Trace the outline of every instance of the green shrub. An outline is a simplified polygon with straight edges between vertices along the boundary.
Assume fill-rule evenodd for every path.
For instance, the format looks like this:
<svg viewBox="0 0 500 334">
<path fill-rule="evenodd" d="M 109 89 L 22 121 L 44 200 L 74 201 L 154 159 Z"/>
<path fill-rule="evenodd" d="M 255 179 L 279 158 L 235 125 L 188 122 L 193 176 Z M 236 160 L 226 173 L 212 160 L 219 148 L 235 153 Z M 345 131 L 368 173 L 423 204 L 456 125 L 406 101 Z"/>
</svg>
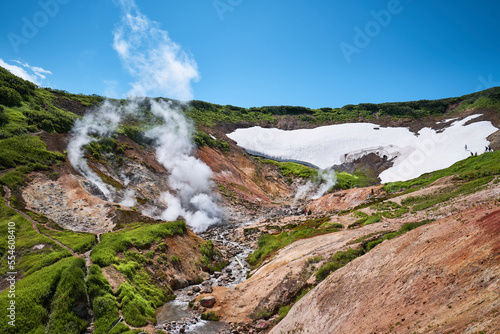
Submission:
<svg viewBox="0 0 500 334">
<path fill-rule="evenodd" d="M 210 311 L 202 313 L 201 318 L 202 320 L 213 321 L 219 321 L 219 316 L 213 311 Z"/>
<path fill-rule="evenodd" d="M 213 148 L 219 149 L 220 151 L 228 153 L 229 149 L 229 144 L 226 142 L 222 140 L 213 138 L 209 135 L 202 131 L 198 130 L 195 134 L 193 138 L 194 143 L 199 147 L 207 146 Z"/>
<path fill-rule="evenodd" d="M 279 169 L 281 174 L 286 177 L 291 177 L 291 176 L 304 179 L 316 179 L 318 176 L 318 171 L 310 167 L 305 166 L 297 163 L 291 162 L 279 162 L 274 160 L 266 159 L 266 160 L 258 158 L 256 159 L 262 163 L 276 165 Z"/>
<path fill-rule="evenodd" d="M 447 176 L 455 175 L 457 180 L 465 180 L 470 181 L 488 176 L 500 175 L 500 151 L 494 151 L 496 152 L 485 153 L 478 156 L 471 157 L 457 162 L 448 168 L 425 174 L 417 178 L 407 181 L 402 181 L 389 183 L 384 186 L 384 189 L 389 192 L 396 192 L 404 190 L 408 192 L 414 191 L 432 183 L 440 178 Z M 403 202 L 403 205 L 410 204 L 409 202 Z"/>
<path fill-rule="evenodd" d="M 52 152 L 47 150 L 45 143 L 38 137 L 26 135 L 19 136 L 5 139 L 0 139 L 0 169 L 5 169 L 15 167 L 18 165 L 27 165 L 30 163 L 39 163 L 45 165 L 50 165 L 55 162 L 65 160 L 64 155 L 58 152 Z"/>
<path fill-rule="evenodd" d="M 58 109 L 54 107 L 48 110 L 41 110 L 29 109 L 21 111 L 26 117 L 29 125 L 33 125 L 48 132 L 53 133 L 53 132 L 60 133 L 66 133 L 70 131 L 77 117 L 73 114 L 69 112 Z"/>
<path fill-rule="evenodd" d="M 132 260 L 142 264 L 147 262 L 147 260 L 143 255 L 138 253 L 138 252 L 132 250 L 128 250 L 124 252 L 123 253 L 128 260 Z"/>
<path fill-rule="evenodd" d="M 0 177 L 0 184 L 5 185 L 10 188 L 15 188 L 24 185 L 25 180 L 24 177 L 24 173 L 22 173 L 18 171 L 10 171 Z M 0 160 L 2 159 L 0 156 Z"/>
<path fill-rule="evenodd" d="M 8 123 L 9 122 L 9 118 L 6 113 L 5 110 L 5 109 L 1 104 L 0 107 L 0 126 L 4 126 L 3 125 Z"/>
<path fill-rule="evenodd" d="M 8 222 L 14 222 L 16 226 L 16 249 L 18 250 L 16 267 L 17 271 L 27 276 L 43 268 L 53 264 L 65 257 L 71 256 L 70 252 L 63 248 L 47 237 L 36 232 L 33 228 L 32 223 L 12 209 L 5 206 L 4 199 L 0 195 L 0 235 L 8 235 Z M 7 249 L 7 238 L 0 238 L 0 258 Z M 0 264 L 0 275 L 4 275 L 8 269 L 7 262 Z M 34 250 L 32 246 L 45 244 L 47 246 L 38 250 Z"/>
<path fill-rule="evenodd" d="M 124 318 L 127 323 L 133 326 L 138 327 L 144 326 L 148 323 L 148 319 L 154 322 L 155 310 L 150 303 L 139 294 L 136 288 L 135 288 L 127 282 L 121 284 L 117 291 L 119 300 Z"/>
<path fill-rule="evenodd" d="M 6 321 L 0 322 L 0 332 L 5 334 L 24 333 L 44 333 L 48 330 L 52 333 L 81 333 L 86 327 L 85 315 L 74 310 L 75 305 L 82 305 L 82 311 L 86 311 L 85 284 L 83 280 L 83 271 L 86 262 L 81 258 L 69 257 L 47 266 L 23 278 L 16 282 L 16 327 L 9 326 Z M 8 291 L 4 290 L 0 295 L 0 307 L 5 310 L 9 302 Z"/>
<path fill-rule="evenodd" d="M 88 274 L 86 280 L 87 288 L 90 299 L 93 300 L 97 297 L 106 295 L 107 294 L 112 294 L 112 290 L 111 286 L 108 281 L 102 273 L 101 269 L 98 265 L 93 264 L 89 268 Z"/>
<path fill-rule="evenodd" d="M 1 67 L 0 68 L 0 86 L 8 87 L 13 89 L 17 91 L 21 96 L 28 98 L 29 96 L 34 94 L 36 87 L 36 85 L 29 81 L 20 78 L 11 73 L 7 70 Z"/>
<path fill-rule="evenodd" d="M 278 317 L 277 321 L 279 322 L 280 321 L 284 318 L 285 318 L 289 311 L 290 311 L 291 307 L 292 306 L 282 306 L 284 307 L 280 307 L 278 313 Z"/>
<path fill-rule="evenodd" d="M 168 247 L 168 245 L 164 242 L 162 242 L 158 244 L 155 249 L 156 252 L 163 252 L 167 251 Z"/>
<path fill-rule="evenodd" d="M 135 333 L 144 332 L 141 330 L 135 330 L 131 331 L 129 327 L 122 322 L 120 322 L 111 330 L 107 333 L 105 334 L 131 334 Z"/>
<path fill-rule="evenodd" d="M 118 263 L 117 252 L 124 252 L 129 248 L 134 246 L 140 248 L 148 246 L 156 240 L 160 239 L 166 236 L 171 236 L 175 234 L 183 234 L 186 230 L 185 222 L 181 221 L 174 222 L 170 222 L 154 225 L 147 225 L 130 229 L 126 229 L 112 233 L 103 234 L 101 237 L 101 242 L 92 249 L 91 254 L 92 262 L 104 267 L 114 263 Z"/>
<path fill-rule="evenodd" d="M 139 327 L 143 326 L 149 322 L 154 324 L 155 320 L 155 310 L 166 302 L 173 299 L 170 288 L 155 285 L 156 280 L 152 279 L 141 266 L 134 261 L 120 263 L 116 268 L 125 274 L 127 281 L 121 284 L 116 293 L 118 296 L 124 318 L 127 323 L 133 326 Z"/>
<path fill-rule="evenodd" d="M 323 234 L 336 232 L 343 227 L 341 224 L 334 224 L 328 225 L 330 217 L 327 216 L 319 218 L 306 220 L 302 225 L 293 224 L 285 225 L 284 229 L 291 229 L 291 231 L 285 231 L 277 235 L 263 234 L 260 237 L 257 243 L 258 247 L 254 252 L 247 257 L 247 262 L 254 267 L 259 265 L 262 261 L 273 254 L 273 253 L 297 240 L 311 237 Z"/>
<path fill-rule="evenodd" d="M 97 296 L 92 302 L 95 317 L 94 326 L 95 329 L 94 334 L 103 334 L 107 332 L 113 323 L 117 320 L 119 316 L 118 309 L 118 305 L 116 300 L 114 296 L 109 293 Z"/>
<path fill-rule="evenodd" d="M 119 265 L 114 265 L 115 268 L 119 271 L 123 273 L 128 278 L 126 279 L 132 280 L 136 274 L 138 268 L 140 267 L 138 263 L 133 261 L 129 261 L 124 263 L 120 263 Z"/>
<path fill-rule="evenodd" d="M 364 253 L 361 249 L 352 249 L 352 248 L 345 251 L 340 251 L 336 253 L 328 260 L 326 264 L 325 264 L 319 268 L 315 275 L 317 281 L 321 281 L 325 279 L 330 273 L 337 270 L 341 268 Z"/>
<path fill-rule="evenodd" d="M 212 241 L 208 240 L 200 245 L 200 251 L 202 255 L 201 262 L 208 268 L 211 273 L 222 270 L 227 265 L 227 261 L 224 261 L 221 253 L 215 247 Z"/>
<path fill-rule="evenodd" d="M 22 98 L 20 94 L 15 90 L 11 88 L 7 87 L 0 86 L 0 104 L 4 105 L 8 107 L 20 106 L 22 102 Z"/>
<path fill-rule="evenodd" d="M 373 214 L 369 216 L 369 215 L 361 211 L 355 211 L 354 214 L 355 217 L 362 217 L 354 222 L 356 223 L 354 223 L 349 225 L 348 228 L 353 228 L 367 225 L 379 222 L 381 221 L 381 215 L 379 214 Z"/>
<path fill-rule="evenodd" d="M 88 326 L 88 322 L 84 319 L 88 317 L 88 308 L 86 291 L 84 278 L 85 276 L 83 269 L 85 269 L 85 264 L 84 259 L 77 259 L 78 265 L 70 266 L 62 270 L 60 279 L 57 286 L 50 309 L 51 311 L 47 328 L 47 332 L 52 333 L 73 333 L 77 334 L 82 332 Z M 81 308 L 77 311 L 77 307 Z"/>
<path fill-rule="evenodd" d="M 66 246 L 70 248 L 77 253 L 83 253 L 91 249 L 91 248 L 97 241 L 96 235 L 89 233 L 80 232 L 76 232 L 68 230 L 56 231 L 49 229 L 43 226 L 39 225 L 38 227 L 40 232 L 50 237 L 59 241 Z"/>
</svg>

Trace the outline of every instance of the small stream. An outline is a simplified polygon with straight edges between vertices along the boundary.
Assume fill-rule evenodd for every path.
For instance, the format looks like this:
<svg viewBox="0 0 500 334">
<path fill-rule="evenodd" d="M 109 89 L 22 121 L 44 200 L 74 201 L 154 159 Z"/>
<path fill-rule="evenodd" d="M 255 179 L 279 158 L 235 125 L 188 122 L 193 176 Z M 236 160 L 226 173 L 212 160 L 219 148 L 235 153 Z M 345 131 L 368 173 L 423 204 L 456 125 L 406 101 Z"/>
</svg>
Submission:
<svg viewBox="0 0 500 334">
<path fill-rule="evenodd" d="M 229 240 L 230 233 L 232 233 L 234 228 L 237 228 L 236 224 L 213 227 L 208 231 L 200 234 L 204 239 L 213 241 L 218 249 L 222 246 L 232 255 L 227 266 L 220 272 L 216 272 L 210 276 L 210 279 L 198 285 L 189 286 L 175 292 L 176 299 L 163 305 L 156 313 L 157 322 L 156 329 L 162 329 L 172 334 L 183 333 L 200 333 L 207 334 L 230 333 L 226 323 L 201 320 L 200 313 L 188 307 L 189 302 L 196 297 L 201 289 L 208 289 L 212 286 L 232 287 L 244 281 L 249 271 L 249 267 L 245 260 L 252 251 L 252 249 Z"/>
</svg>

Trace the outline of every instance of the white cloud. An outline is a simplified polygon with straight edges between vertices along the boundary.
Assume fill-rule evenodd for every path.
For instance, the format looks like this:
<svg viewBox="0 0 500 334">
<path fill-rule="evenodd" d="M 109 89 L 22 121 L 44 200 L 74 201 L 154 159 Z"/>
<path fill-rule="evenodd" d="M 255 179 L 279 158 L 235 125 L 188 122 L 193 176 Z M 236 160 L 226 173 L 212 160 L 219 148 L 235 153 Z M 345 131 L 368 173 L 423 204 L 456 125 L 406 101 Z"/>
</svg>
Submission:
<svg viewBox="0 0 500 334">
<path fill-rule="evenodd" d="M 12 60 L 12 62 L 17 63 L 23 67 L 6 63 L 3 59 L 0 58 L 0 66 L 6 69 L 15 75 L 23 79 L 31 82 L 37 85 L 41 85 L 47 74 L 52 74 L 52 72 L 44 69 L 40 67 L 32 66 L 31 67 L 28 63 L 24 63 L 18 60 Z"/>
<path fill-rule="evenodd" d="M 193 94 L 190 81 L 198 81 L 200 77 L 195 60 L 183 50 L 181 46 L 171 40 L 167 32 L 159 28 L 159 24 L 141 13 L 133 0 L 118 0 L 124 14 L 121 21 L 115 28 L 113 32 L 114 38 L 113 47 L 117 52 L 125 67 L 138 80 L 132 84 L 132 88 L 129 92 L 129 96 L 161 95 L 182 100 L 189 100 L 193 98 Z"/>
</svg>

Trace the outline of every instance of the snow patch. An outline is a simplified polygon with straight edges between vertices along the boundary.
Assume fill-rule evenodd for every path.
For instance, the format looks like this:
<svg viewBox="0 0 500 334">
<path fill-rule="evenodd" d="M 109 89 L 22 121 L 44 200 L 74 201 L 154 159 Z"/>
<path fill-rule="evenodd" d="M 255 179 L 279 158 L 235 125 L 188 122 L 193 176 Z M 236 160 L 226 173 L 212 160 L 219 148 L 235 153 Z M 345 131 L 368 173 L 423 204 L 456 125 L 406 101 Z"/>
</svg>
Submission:
<svg viewBox="0 0 500 334">
<path fill-rule="evenodd" d="M 423 128 L 416 135 L 407 128 L 399 127 L 381 127 L 377 124 L 367 123 L 351 123 L 318 127 L 313 129 L 283 130 L 272 128 L 255 127 L 243 129 L 238 129 L 227 135 L 246 151 L 279 160 L 291 160 L 300 161 L 317 166 L 322 169 L 352 161 L 370 153 L 374 153 L 382 157 L 393 159 L 393 166 L 380 174 L 380 178 L 383 183 L 410 180 L 423 174 L 448 167 L 458 161 L 466 158 L 473 153 L 482 153 L 489 142 L 486 138 L 498 130 L 488 121 L 482 121 L 464 125 L 482 115 L 476 114 L 453 122 L 446 128 L 438 132 L 430 128 Z M 468 150 L 463 149 L 467 145 Z"/>
</svg>

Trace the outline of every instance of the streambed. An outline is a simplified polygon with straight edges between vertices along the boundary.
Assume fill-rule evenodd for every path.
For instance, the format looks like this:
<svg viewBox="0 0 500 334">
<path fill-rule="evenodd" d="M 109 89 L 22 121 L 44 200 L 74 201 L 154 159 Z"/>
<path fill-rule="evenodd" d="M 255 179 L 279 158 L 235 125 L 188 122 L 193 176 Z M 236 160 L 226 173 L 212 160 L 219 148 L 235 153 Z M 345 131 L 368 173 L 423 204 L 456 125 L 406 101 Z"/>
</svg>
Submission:
<svg viewBox="0 0 500 334">
<path fill-rule="evenodd" d="M 208 334 L 231 333 L 226 323 L 201 320 L 199 312 L 188 307 L 189 302 L 196 297 L 201 289 L 208 289 L 212 286 L 232 287 L 244 281 L 249 271 L 249 267 L 245 260 L 252 251 L 250 247 L 246 246 L 234 241 L 229 240 L 234 229 L 238 227 L 237 224 L 230 224 L 213 227 L 200 235 L 205 239 L 213 241 L 217 248 L 226 250 L 231 256 L 229 260 L 229 264 L 220 272 L 216 272 L 211 275 L 209 279 L 198 285 L 194 285 L 175 291 L 176 299 L 165 304 L 157 310 L 156 314 L 157 322 L 156 328 L 161 329 L 173 334 L 182 333 L 199 333 Z"/>
</svg>

